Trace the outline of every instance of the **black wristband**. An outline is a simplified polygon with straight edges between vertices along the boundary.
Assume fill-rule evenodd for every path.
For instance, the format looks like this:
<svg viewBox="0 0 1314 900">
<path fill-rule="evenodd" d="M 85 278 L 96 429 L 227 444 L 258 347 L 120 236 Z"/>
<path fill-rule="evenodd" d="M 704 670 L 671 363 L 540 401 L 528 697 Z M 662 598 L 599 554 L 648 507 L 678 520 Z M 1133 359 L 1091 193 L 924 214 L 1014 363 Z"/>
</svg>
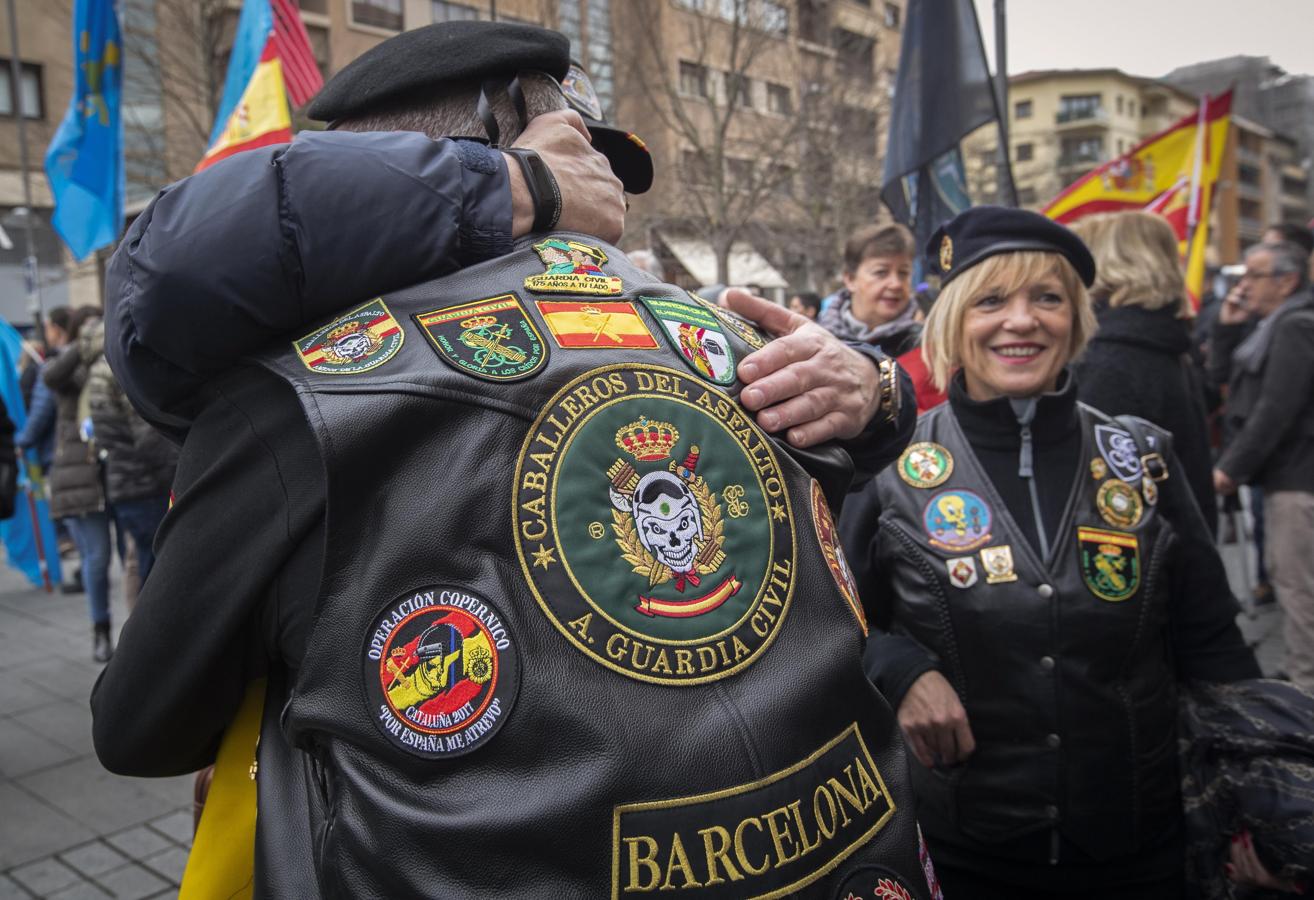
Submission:
<svg viewBox="0 0 1314 900">
<path fill-rule="evenodd" d="M 562 206 L 560 190 L 554 176 L 536 151 L 526 148 L 505 148 L 501 151 L 515 158 L 519 164 L 529 192 L 534 211 L 534 219 L 531 229 L 532 233 L 552 231 L 559 222 Z"/>
</svg>

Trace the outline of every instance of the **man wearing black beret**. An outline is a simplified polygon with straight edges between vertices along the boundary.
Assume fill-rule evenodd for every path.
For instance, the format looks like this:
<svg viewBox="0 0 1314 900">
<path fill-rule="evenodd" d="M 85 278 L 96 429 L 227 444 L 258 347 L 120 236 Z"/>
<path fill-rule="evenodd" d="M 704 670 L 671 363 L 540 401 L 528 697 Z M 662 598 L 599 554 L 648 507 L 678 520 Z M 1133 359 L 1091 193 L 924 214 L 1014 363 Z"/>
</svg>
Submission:
<svg viewBox="0 0 1314 900">
<path fill-rule="evenodd" d="M 732 300 L 779 338 L 769 343 L 751 322 L 647 277 L 611 245 L 623 227 L 622 184 L 639 191 L 652 176 L 641 143 L 621 136 L 603 158 L 588 148 L 583 119 L 564 109 L 569 47 L 560 35 L 525 26 L 462 22 L 406 33 L 373 49 L 336 76 L 312 108 L 333 130 L 227 160 L 163 192 L 130 231 L 108 270 L 109 358 L 148 417 L 185 439 L 172 509 L 158 538 L 156 566 L 92 699 L 96 750 L 108 769 L 132 775 L 172 775 L 209 764 L 251 678 L 268 676 L 258 753 L 257 897 L 626 896 L 674 888 L 703 897 L 843 896 L 884 886 L 891 896 L 929 897 L 898 728 L 860 669 L 864 615 L 836 542 L 827 499 L 901 450 L 912 418 L 897 402 L 907 388 L 884 360 L 852 351 L 792 314 L 743 293 Z"/>
</svg>

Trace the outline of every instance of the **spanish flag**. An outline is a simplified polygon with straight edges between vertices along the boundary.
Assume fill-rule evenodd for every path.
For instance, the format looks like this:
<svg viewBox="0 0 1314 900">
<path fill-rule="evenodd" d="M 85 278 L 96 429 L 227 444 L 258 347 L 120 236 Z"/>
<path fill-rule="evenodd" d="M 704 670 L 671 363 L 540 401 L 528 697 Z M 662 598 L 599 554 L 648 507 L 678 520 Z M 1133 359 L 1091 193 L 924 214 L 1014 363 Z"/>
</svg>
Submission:
<svg viewBox="0 0 1314 900">
<path fill-rule="evenodd" d="M 306 31 L 293 0 L 244 0 L 225 80 L 224 92 L 217 112 L 208 150 L 196 168 L 196 172 L 240 151 L 293 140 L 288 97 L 298 104 L 307 102 L 323 84 Z"/>
<path fill-rule="evenodd" d="M 1128 153 L 1095 169 L 1066 189 L 1042 211 L 1060 223 L 1068 223 L 1095 213 L 1140 209 L 1162 214 L 1177 231 L 1181 252 L 1187 267 L 1187 288 L 1197 306 L 1203 287 L 1208 226 L 1213 189 L 1218 178 L 1229 128 L 1232 91 L 1214 98 L 1206 97 L 1196 111 L 1132 148 Z"/>
<path fill-rule="evenodd" d="M 612 349 L 620 347 L 655 349 L 659 345 L 631 302 L 560 301 L 538 301 L 538 306 L 551 333 L 560 347 L 582 349 Z"/>
</svg>

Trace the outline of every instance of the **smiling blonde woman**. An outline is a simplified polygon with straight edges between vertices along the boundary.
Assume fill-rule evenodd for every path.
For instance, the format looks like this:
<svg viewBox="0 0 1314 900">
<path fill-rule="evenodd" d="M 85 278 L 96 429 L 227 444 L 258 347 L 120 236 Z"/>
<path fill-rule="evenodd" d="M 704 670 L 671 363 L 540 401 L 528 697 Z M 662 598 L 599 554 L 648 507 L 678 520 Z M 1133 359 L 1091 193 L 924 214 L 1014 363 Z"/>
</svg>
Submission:
<svg viewBox="0 0 1314 900">
<path fill-rule="evenodd" d="M 1177 468 L 1169 435 L 1141 420 L 1115 420 L 1079 403 L 1069 365 L 1090 340 L 1096 325 L 1087 291 L 1096 274 L 1090 251 L 1070 230 L 1032 212 L 981 206 L 963 213 L 934 234 L 926 254 L 939 262 L 943 290 L 926 323 L 922 350 L 935 381 L 948 389 L 949 402 L 924 415 L 904 456 L 844 508 L 843 542 L 875 624 L 866 655 L 868 674 L 894 706 L 910 746 L 918 815 L 948 897 L 1176 899 L 1182 890 L 1182 816 L 1176 769 L 1176 683 L 1183 678 L 1223 681 L 1258 676 L 1258 667 L 1232 621 L 1236 609 L 1221 563 Z"/>
</svg>

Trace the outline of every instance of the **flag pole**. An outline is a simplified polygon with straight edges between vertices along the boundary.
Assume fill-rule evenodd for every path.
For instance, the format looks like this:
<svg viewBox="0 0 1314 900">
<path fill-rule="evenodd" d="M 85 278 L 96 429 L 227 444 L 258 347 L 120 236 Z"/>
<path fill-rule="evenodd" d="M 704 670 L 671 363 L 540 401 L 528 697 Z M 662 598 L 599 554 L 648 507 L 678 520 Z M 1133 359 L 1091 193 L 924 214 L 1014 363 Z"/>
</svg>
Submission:
<svg viewBox="0 0 1314 900">
<path fill-rule="evenodd" d="M 996 67 L 996 99 L 1000 149 L 997 171 L 998 195 L 1003 203 L 1007 199 L 1013 207 L 1019 206 L 1011 170 L 1011 147 L 1009 139 L 1008 112 L 1007 20 L 1007 0 L 994 0 Z"/>
<path fill-rule="evenodd" d="M 29 310 L 32 316 L 36 334 L 44 347 L 43 311 L 39 283 L 39 276 L 33 227 L 33 209 L 26 135 L 25 115 L 22 106 L 22 71 L 15 0 L 7 0 L 7 8 L 10 37 L 10 77 L 15 107 L 14 111 L 18 134 L 20 165 L 25 206 L 23 218 L 26 248 L 24 267 L 25 284 Z"/>
</svg>

